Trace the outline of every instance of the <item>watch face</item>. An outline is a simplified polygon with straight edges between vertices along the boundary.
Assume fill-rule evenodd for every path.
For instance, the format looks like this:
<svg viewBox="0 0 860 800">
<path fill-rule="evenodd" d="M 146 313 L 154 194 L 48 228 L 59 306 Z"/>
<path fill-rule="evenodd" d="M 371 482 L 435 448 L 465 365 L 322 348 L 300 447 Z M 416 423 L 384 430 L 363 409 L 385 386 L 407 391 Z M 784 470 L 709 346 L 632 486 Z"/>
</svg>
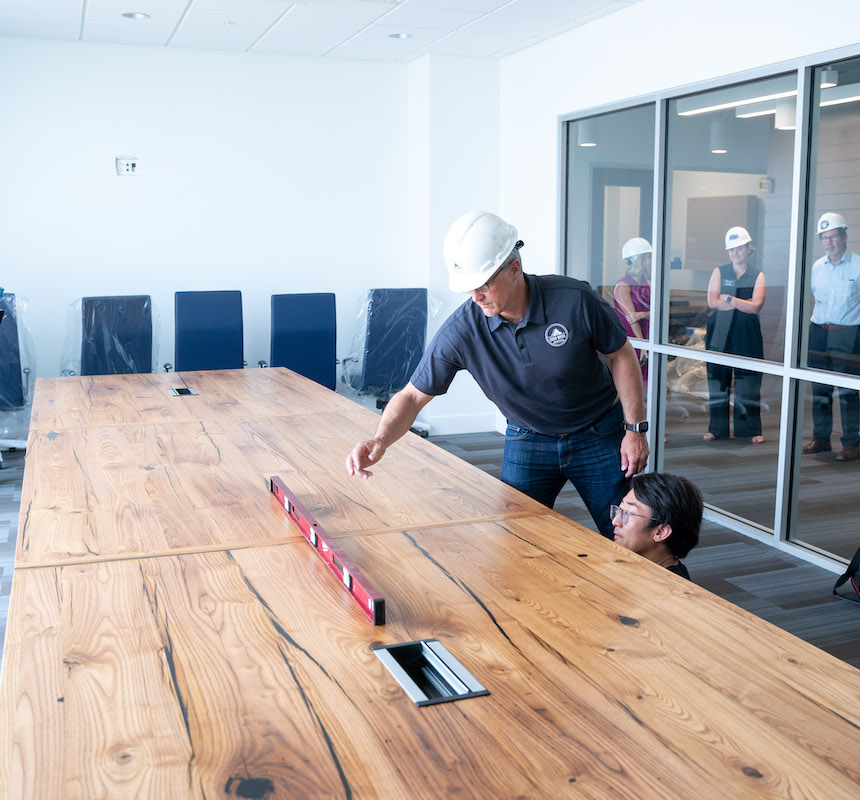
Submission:
<svg viewBox="0 0 860 800">
<path fill-rule="evenodd" d="M 625 429 L 629 431 L 639 433 L 643 433 L 647 432 L 648 428 L 648 422 L 646 421 L 635 423 L 625 423 Z"/>
</svg>

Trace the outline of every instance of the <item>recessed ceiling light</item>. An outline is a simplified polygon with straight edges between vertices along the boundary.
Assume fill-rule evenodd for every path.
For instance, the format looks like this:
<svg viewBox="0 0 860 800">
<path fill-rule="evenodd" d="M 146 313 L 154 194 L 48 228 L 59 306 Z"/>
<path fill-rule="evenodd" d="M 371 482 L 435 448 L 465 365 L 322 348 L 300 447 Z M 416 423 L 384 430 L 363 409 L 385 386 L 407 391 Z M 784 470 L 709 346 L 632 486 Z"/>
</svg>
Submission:
<svg viewBox="0 0 860 800">
<path fill-rule="evenodd" d="M 392 33 L 394 34 L 389 34 L 389 38 L 396 39 L 407 39 L 412 37 L 412 35 L 407 33 Z"/>
<path fill-rule="evenodd" d="M 137 20 L 141 20 L 148 19 L 150 15 L 145 13 L 137 12 L 127 12 L 122 14 L 123 17 L 130 19 Z"/>
</svg>

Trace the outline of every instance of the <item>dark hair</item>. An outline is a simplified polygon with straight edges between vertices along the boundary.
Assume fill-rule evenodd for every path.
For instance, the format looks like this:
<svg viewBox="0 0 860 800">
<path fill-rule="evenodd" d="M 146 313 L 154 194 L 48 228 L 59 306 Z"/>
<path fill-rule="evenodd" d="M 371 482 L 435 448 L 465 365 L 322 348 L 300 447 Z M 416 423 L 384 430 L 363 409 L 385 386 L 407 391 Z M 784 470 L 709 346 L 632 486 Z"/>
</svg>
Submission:
<svg viewBox="0 0 860 800">
<path fill-rule="evenodd" d="M 688 479 L 668 473 L 649 473 L 633 476 L 630 486 L 637 500 L 652 509 L 650 514 L 655 521 L 655 525 L 666 524 L 671 526 L 672 532 L 665 542 L 674 556 L 679 559 L 685 557 L 698 543 L 703 511 L 703 502 L 700 490 Z"/>
</svg>

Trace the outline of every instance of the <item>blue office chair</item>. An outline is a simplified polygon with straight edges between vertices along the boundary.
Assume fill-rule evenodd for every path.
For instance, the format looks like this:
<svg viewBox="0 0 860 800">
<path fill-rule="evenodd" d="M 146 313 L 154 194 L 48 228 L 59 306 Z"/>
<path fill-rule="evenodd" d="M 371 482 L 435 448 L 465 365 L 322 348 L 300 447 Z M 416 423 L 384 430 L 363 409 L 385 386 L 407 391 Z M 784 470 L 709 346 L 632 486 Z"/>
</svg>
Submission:
<svg viewBox="0 0 860 800">
<path fill-rule="evenodd" d="M 82 297 L 82 316 L 81 375 L 97 375 L 147 373 L 152 372 L 152 357 L 153 335 L 151 300 L 149 296 Z"/>
<path fill-rule="evenodd" d="M 191 291 L 175 293 L 175 367 L 177 371 L 226 369 L 237 369 L 244 367 L 243 341 L 242 297 L 240 291 Z M 168 370 L 171 365 L 164 365 Z"/>
<path fill-rule="evenodd" d="M 405 386 L 424 352 L 427 324 L 427 289 L 371 289 L 368 298 L 366 330 L 361 371 L 351 379 L 350 384 L 360 394 L 377 396 L 377 408 L 383 408 L 393 394 Z"/>
<path fill-rule="evenodd" d="M 331 293 L 271 295 L 271 342 L 270 365 L 274 367 L 286 367 L 334 391 L 336 384 L 336 318 L 335 295 Z"/>
<path fill-rule="evenodd" d="M 21 336 L 15 294 L 7 294 L 0 295 L 0 449 L 22 449 L 26 447 L 26 429 L 29 418 L 28 405 L 30 401 L 29 367 L 22 365 L 21 348 Z"/>
</svg>

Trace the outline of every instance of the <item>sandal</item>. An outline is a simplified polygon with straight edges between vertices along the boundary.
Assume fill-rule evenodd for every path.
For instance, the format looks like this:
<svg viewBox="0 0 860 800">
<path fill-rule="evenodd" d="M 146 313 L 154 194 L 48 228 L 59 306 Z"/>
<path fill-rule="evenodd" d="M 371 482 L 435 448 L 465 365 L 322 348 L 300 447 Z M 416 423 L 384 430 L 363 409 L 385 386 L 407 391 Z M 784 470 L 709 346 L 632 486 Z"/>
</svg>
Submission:
<svg viewBox="0 0 860 800">
<path fill-rule="evenodd" d="M 703 440 L 706 441 L 712 441 L 716 439 L 716 437 L 713 433 L 709 432 L 703 435 Z"/>
</svg>

